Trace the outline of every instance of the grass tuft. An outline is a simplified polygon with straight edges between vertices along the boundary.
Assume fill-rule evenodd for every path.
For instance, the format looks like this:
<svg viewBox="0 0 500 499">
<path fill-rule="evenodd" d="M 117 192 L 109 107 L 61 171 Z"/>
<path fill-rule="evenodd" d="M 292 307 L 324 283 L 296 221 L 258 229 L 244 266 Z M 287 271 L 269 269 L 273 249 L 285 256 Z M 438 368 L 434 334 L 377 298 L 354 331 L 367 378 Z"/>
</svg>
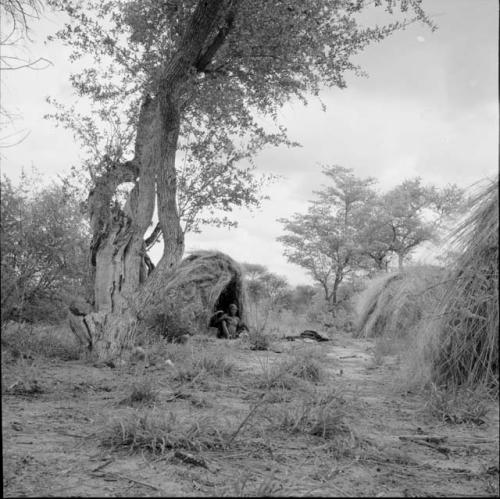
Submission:
<svg viewBox="0 0 500 499">
<path fill-rule="evenodd" d="M 181 364 L 173 362 L 177 368 L 177 372 L 173 379 L 183 382 L 188 382 L 210 375 L 217 377 L 224 377 L 228 376 L 233 372 L 235 365 L 228 359 L 227 355 L 222 352 L 212 351 L 197 351 L 191 350 L 190 354 L 186 355 Z"/>
<path fill-rule="evenodd" d="M 145 378 L 132 385 L 130 392 L 120 403 L 120 405 L 129 405 L 131 406 L 140 405 L 153 406 L 158 400 L 159 390 L 155 387 L 150 378 Z"/>
<path fill-rule="evenodd" d="M 211 418 L 200 418 L 189 421 L 178 419 L 175 413 L 171 412 L 164 414 L 151 411 L 144 414 L 135 413 L 111 420 L 101 433 L 101 444 L 106 447 L 110 447 L 114 449 L 123 448 L 127 449 L 131 452 L 139 452 L 146 451 L 156 454 L 164 454 L 168 451 L 175 449 L 184 449 L 190 451 L 198 451 L 212 449 L 221 449 L 224 445 L 224 435 Z"/>
</svg>

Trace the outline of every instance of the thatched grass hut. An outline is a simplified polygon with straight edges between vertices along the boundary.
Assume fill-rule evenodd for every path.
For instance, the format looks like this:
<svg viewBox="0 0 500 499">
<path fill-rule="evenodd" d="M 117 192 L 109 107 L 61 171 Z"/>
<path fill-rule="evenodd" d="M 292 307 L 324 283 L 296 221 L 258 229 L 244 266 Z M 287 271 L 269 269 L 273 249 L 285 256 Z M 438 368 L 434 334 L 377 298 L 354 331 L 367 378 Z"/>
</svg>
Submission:
<svg viewBox="0 0 500 499">
<path fill-rule="evenodd" d="M 155 313 L 149 314 L 145 322 L 149 329 L 153 329 L 171 339 L 186 334 L 194 334 L 208 332 L 210 318 L 215 311 L 222 310 L 227 311 L 229 304 L 233 303 L 238 306 L 240 318 L 245 322 L 246 308 L 246 297 L 242 269 L 238 263 L 226 254 L 216 251 L 198 251 L 187 256 L 172 272 L 166 281 L 163 294 L 162 303 L 156 307 Z"/>
<path fill-rule="evenodd" d="M 429 346 L 433 345 L 432 352 L 431 378 L 436 384 L 455 387 L 463 385 L 471 386 L 486 385 L 497 389 L 499 381 L 498 344 L 499 334 L 498 241 L 499 219 L 498 182 L 494 182 L 474 199 L 472 212 L 465 222 L 455 232 L 454 238 L 461 253 L 450 272 L 446 293 L 441 305 L 439 319 L 431 330 L 438 330 Z"/>
<path fill-rule="evenodd" d="M 413 266 L 400 272 L 387 274 L 372 279 L 365 290 L 358 297 L 356 304 L 355 336 L 362 337 L 386 337 L 403 338 L 413 334 L 420 321 L 431 313 L 436 303 L 443 295 L 443 287 L 442 283 L 444 272 L 442 268 L 434 266 Z"/>
</svg>

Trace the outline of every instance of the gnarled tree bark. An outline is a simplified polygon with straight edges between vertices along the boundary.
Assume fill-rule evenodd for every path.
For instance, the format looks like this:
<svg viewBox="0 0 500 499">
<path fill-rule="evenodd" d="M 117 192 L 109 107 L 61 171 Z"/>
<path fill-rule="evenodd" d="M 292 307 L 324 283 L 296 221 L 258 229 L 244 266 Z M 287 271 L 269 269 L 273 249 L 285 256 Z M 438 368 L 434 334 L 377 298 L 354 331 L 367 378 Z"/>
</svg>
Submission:
<svg viewBox="0 0 500 499">
<path fill-rule="evenodd" d="M 72 313 L 70 323 L 77 337 L 100 359 L 120 356 L 132 346 L 137 328 L 137 320 L 154 310 L 162 301 L 162 286 L 171 271 L 181 260 L 184 250 L 184 234 L 181 228 L 177 206 L 177 177 L 175 163 L 186 84 L 193 71 L 202 71 L 211 61 L 227 35 L 234 18 L 237 1 L 217 0 L 206 1 L 200 0 L 195 8 L 176 53 L 160 70 L 154 95 L 146 95 L 141 106 L 138 122 L 134 157 L 132 161 L 106 165 L 105 172 L 97 181 L 89 197 L 88 206 L 93 237 L 91 247 L 91 266 L 94 277 L 94 311 L 83 315 Z M 151 225 L 156 197 L 159 225 L 163 237 L 164 247 L 162 258 L 154 270 L 146 252 L 145 233 Z M 119 186 L 127 182 L 135 183 L 122 209 L 113 199 Z M 217 22 L 225 19 L 223 28 L 216 32 Z"/>
</svg>

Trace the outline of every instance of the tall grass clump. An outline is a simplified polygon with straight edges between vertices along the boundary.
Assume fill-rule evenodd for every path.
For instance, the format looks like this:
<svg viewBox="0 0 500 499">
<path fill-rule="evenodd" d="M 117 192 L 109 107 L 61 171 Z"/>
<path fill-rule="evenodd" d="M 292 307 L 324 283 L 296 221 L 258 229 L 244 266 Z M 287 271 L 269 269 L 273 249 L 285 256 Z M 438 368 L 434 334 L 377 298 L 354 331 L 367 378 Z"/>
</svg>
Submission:
<svg viewBox="0 0 500 499">
<path fill-rule="evenodd" d="M 413 266 L 400 272 L 379 276 L 371 280 L 367 287 L 358 297 L 356 305 L 356 319 L 354 335 L 358 337 L 380 337 L 403 338 L 413 335 L 419 322 L 427 316 L 432 314 L 433 308 L 443 295 L 444 270 L 436 266 Z"/>
<path fill-rule="evenodd" d="M 172 411 L 166 414 L 153 411 L 143 414 L 135 413 L 112 419 L 101 431 L 101 445 L 115 449 L 124 448 L 132 452 L 148 451 L 154 454 L 163 454 L 173 449 L 181 449 L 197 451 L 224 447 L 225 435 L 221 433 L 220 427 L 210 418 L 195 417 L 188 421 L 184 420 L 180 421 Z"/>
<path fill-rule="evenodd" d="M 498 291 L 498 179 L 474 198 L 471 214 L 455 231 L 453 240 L 460 253 L 449 273 L 446 292 L 440 306 L 438 319 L 427 325 L 426 343 L 419 354 L 430 360 L 429 372 L 432 382 L 439 386 L 455 389 L 459 387 L 491 387 L 498 393 L 499 384 L 498 357 L 499 300 Z"/>
<path fill-rule="evenodd" d="M 150 406 L 155 404 L 158 400 L 159 390 L 154 385 L 151 379 L 147 378 L 144 378 L 133 383 L 126 398 L 125 398 L 119 403 L 122 405 L 143 405 Z"/>
<path fill-rule="evenodd" d="M 268 390 L 276 389 L 285 390 L 291 390 L 301 386 L 301 383 L 317 383 L 323 381 L 327 375 L 324 367 L 325 357 L 322 353 L 316 349 L 304 349 L 294 353 L 289 359 L 279 362 L 271 364 L 267 362 L 262 364 L 262 371 L 257 378 L 257 388 Z"/>
<path fill-rule="evenodd" d="M 203 379 L 209 375 L 219 378 L 228 376 L 234 372 L 235 365 L 228 356 L 224 352 L 211 350 L 199 351 L 192 349 L 188 352 L 186 348 L 184 357 L 181 361 L 175 362 L 176 368 L 176 372 L 175 379 L 182 382 L 188 382 L 199 378 Z"/>
</svg>

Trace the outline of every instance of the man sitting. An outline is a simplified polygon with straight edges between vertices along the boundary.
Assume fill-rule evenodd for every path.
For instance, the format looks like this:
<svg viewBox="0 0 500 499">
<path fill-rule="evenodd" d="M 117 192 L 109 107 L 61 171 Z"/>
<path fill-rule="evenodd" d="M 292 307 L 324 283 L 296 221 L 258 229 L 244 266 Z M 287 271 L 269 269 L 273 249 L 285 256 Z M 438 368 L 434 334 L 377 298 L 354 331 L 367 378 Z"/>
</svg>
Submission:
<svg viewBox="0 0 500 499">
<path fill-rule="evenodd" d="M 234 339 L 238 337 L 242 330 L 248 330 L 247 326 L 243 322 L 237 314 L 239 308 L 234 304 L 230 304 L 228 308 L 229 313 L 227 315 L 222 311 L 215 312 L 210 321 L 210 326 L 217 327 L 218 329 L 217 338 L 223 338 Z"/>
</svg>

